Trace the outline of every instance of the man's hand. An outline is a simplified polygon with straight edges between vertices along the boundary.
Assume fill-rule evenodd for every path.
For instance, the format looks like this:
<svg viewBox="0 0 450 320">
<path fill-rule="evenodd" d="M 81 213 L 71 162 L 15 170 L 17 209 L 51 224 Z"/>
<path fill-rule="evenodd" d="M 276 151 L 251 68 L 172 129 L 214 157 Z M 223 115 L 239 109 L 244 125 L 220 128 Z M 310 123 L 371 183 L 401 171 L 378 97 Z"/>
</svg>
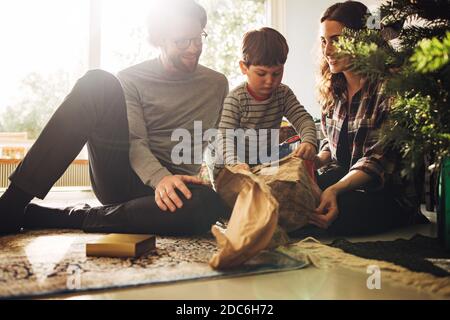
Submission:
<svg viewBox="0 0 450 320">
<path fill-rule="evenodd" d="M 188 199 L 192 198 L 192 194 L 187 187 L 185 183 L 200 184 L 205 184 L 200 178 L 192 176 L 182 175 L 173 175 L 171 176 L 167 176 L 162 179 L 156 187 L 155 192 L 155 200 L 159 208 L 164 211 L 171 210 L 169 211 L 174 212 L 178 209 L 183 207 L 183 203 L 179 196 L 177 195 L 176 190 L 177 189 Z"/>
<path fill-rule="evenodd" d="M 337 202 L 337 191 L 331 186 L 322 193 L 319 207 L 314 211 L 316 212 L 309 216 L 309 223 L 315 225 L 320 228 L 326 229 L 332 224 L 339 214 Z"/>
<path fill-rule="evenodd" d="M 296 157 L 300 158 L 304 160 L 308 160 L 312 161 L 314 160 L 317 153 L 317 151 L 316 146 L 308 142 L 302 142 L 292 154 Z"/>
</svg>

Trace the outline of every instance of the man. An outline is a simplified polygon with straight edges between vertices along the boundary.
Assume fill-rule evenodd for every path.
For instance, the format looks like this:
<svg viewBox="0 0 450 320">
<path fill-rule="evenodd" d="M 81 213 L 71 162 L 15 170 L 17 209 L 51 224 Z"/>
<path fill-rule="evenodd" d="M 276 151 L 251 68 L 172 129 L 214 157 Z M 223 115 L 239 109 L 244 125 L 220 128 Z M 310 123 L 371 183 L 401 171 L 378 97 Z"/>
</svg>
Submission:
<svg viewBox="0 0 450 320">
<path fill-rule="evenodd" d="M 158 7 L 149 25 L 149 37 L 151 44 L 161 49 L 159 58 L 147 61 L 120 72 L 118 76 L 120 83 L 114 76 L 102 71 L 90 71 L 80 79 L 46 126 L 38 139 L 15 172 L 10 177 L 11 185 L 0 199 L 0 233 L 14 233 L 24 228 L 80 228 L 89 232 L 110 232 L 151 233 L 171 235 L 192 234 L 206 231 L 217 218 L 227 213 L 218 196 L 197 177 L 199 164 L 173 165 L 170 155 L 175 142 L 171 141 L 172 130 L 183 128 L 193 132 L 194 121 L 201 121 L 204 130 L 216 126 L 228 88 L 226 77 L 197 63 L 201 54 L 207 19 L 205 10 L 193 0 L 172 1 L 173 7 L 166 2 Z M 80 151 L 86 142 L 88 146 L 91 178 L 94 193 L 104 206 L 93 208 L 78 208 L 54 209 L 28 204 L 35 196 L 43 199 L 54 184 Z"/>
</svg>

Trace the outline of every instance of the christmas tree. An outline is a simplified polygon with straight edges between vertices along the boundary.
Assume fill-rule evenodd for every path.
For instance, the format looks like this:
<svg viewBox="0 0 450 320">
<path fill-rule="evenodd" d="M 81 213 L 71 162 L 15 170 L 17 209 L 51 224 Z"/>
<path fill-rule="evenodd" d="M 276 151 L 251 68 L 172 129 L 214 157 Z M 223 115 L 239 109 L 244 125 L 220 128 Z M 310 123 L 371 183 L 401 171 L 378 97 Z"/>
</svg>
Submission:
<svg viewBox="0 0 450 320">
<path fill-rule="evenodd" d="M 401 152 L 405 177 L 413 178 L 418 167 L 422 166 L 426 157 L 438 168 L 444 159 L 450 156 L 450 107 L 449 103 L 450 77 L 450 0 L 394 0 L 380 6 L 378 14 L 380 18 L 379 28 L 369 28 L 363 31 L 356 31 L 345 30 L 337 45 L 340 54 L 352 55 L 352 69 L 370 80 L 384 82 L 386 95 L 392 98 L 389 126 L 385 127 L 386 145 Z"/>
</svg>

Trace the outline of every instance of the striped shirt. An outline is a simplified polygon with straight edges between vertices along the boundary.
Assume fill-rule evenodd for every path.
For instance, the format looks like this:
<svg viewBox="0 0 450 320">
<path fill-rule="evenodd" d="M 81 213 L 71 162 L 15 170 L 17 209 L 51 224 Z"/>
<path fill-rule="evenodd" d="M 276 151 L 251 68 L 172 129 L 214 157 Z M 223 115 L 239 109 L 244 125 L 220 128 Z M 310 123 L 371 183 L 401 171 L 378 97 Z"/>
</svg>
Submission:
<svg viewBox="0 0 450 320">
<path fill-rule="evenodd" d="M 249 155 L 248 140 L 246 140 L 245 153 L 245 159 L 240 158 L 236 149 L 236 140 L 234 136 L 227 134 L 227 130 L 244 129 L 242 130 L 255 129 L 258 148 L 266 144 L 268 150 L 278 150 L 279 141 L 276 139 L 272 140 L 270 129 L 279 129 L 283 118 L 286 117 L 293 126 L 301 138 L 302 142 L 309 142 L 317 147 L 317 140 L 315 124 L 311 116 L 298 101 L 295 95 L 289 87 L 283 84 L 280 85 L 267 100 L 262 101 L 258 101 L 251 96 L 247 89 L 247 84 L 243 83 L 228 94 L 225 100 L 219 125 L 219 133 L 218 144 L 223 146 L 223 157 L 224 164 L 228 165 L 245 162 L 251 165 L 255 165 L 263 162 L 259 156 L 260 152 L 258 151 L 256 156 Z M 267 132 L 267 143 L 263 142 L 265 132 Z M 234 146 L 236 150 L 229 150 L 230 146 Z"/>
</svg>

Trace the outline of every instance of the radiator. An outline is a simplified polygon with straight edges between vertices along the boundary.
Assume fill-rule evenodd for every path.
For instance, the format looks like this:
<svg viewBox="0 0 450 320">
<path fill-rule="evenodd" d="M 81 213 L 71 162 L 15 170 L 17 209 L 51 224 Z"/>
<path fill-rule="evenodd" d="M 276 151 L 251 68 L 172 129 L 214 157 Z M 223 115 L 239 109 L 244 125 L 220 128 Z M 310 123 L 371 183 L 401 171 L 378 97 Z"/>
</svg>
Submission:
<svg viewBox="0 0 450 320">
<path fill-rule="evenodd" d="M 87 187 L 91 185 L 89 175 L 89 165 L 87 160 L 75 160 L 68 168 L 66 171 L 56 183 L 54 186 L 57 187 Z M 16 169 L 20 162 L 20 160 L 0 160 L 0 188 L 6 188 L 9 184 L 9 175 Z"/>
</svg>

